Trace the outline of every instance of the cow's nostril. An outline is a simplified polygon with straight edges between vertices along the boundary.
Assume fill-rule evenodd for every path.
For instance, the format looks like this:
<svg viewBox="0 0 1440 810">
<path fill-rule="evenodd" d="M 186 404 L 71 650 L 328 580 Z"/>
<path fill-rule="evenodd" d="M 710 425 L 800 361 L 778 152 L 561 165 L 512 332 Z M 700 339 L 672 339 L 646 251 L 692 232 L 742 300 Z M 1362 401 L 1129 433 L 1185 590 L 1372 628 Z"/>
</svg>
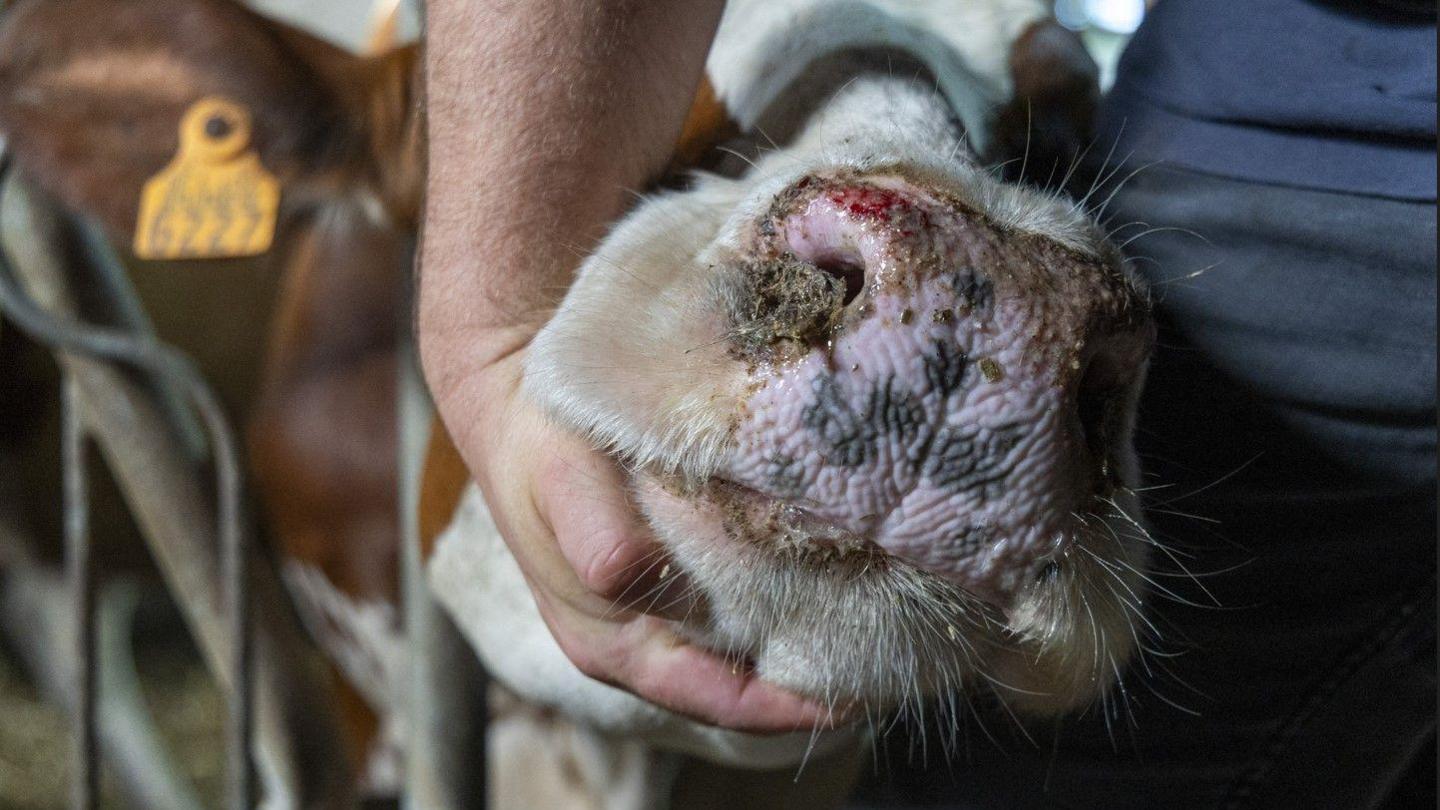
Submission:
<svg viewBox="0 0 1440 810">
<path fill-rule="evenodd" d="M 865 268 L 859 261 L 850 257 L 833 256 L 816 262 L 815 266 L 827 274 L 840 280 L 845 287 L 841 306 L 848 305 L 858 297 L 865 284 Z"/>
<path fill-rule="evenodd" d="M 797 259 L 820 270 L 843 284 L 842 305 L 848 305 L 860 297 L 870 279 L 870 272 L 885 256 L 889 242 L 889 231 L 869 218 L 862 217 L 827 196 L 813 201 L 799 211 L 783 216 L 780 225 L 785 249 Z"/>
</svg>

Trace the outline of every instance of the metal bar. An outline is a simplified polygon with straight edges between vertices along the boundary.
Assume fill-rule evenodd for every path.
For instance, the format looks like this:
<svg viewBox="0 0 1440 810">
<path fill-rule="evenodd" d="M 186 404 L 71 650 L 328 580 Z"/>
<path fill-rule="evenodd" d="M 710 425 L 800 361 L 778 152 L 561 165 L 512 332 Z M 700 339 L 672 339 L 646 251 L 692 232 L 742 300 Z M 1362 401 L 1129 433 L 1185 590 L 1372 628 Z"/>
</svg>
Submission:
<svg viewBox="0 0 1440 810">
<path fill-rule="evenodd" d="M 173 759 L 148 705 L 136 666 L 133 630 L 141 592 L 138 583 L 132 579 L 107 578 L 104 583 L 97 582 L 95 586 L 97 681 L 97 731 L 106 769 L 118 777 L 122 789 L 127 790 L 133 806 L 154 810 L 202 810 L 203 805 Z"/>
<path fill-rule="evenodd" d="M 253 683 L 249 588 L 249 551 L 247 539 L 239 524 L 239 469 L 231 436 L 215 443 L 219 492 L 227 493 L 231 502 L 227 508 L 222 495 L 220 512 L 222 521 L 229 520 L 230 526 L 222 526 L 223 573 L 230 629 L 232 685 L 229 695 L 228 753 L 231 785 L 230 803 L 233 810 L 250 810 L 255 804 L 251 756 L 253 731 L 251 714 Z M 220 464 L 220 445 L 229 442 L 230 459 L 227 464 Z"/>
<path fill-rule="evenodd" d="M 75 699 L 72 721 L 74 775 L 71 782 L 71 806 L 77 810 L 94 810 L 98 804 L 99 769 L 96 714 L 97 696 L 95 629 L 95 578 L 92 570 L 85 443 L 79 392 L 73 379 L 67 376 L 62 383 L 62 448 L 65 562 L 67 583 L 73 607 L 72 645 L 75 662 Z"/>
<path fill-rule="evenodd" d="M 486 676 L 475 654 L 435 600 L 428 587 L 420 550 L 418 523 L 418 497 L 433 411 L 420 374 L 413 344 L 405 342 L 399 347 L 400 491 L 402 546 L 401 566 L 407 643 L 410 659 L 409 734 L 402 808 L 409 810 L 482 810 L 486 805 Z"/>
<path fill-rule="evenodd" d="M 423 392 L 416 390 L 414 365 L 406 341 L 401 341 L 397 363 L 398 473 L 397 477 L 401 535 L 400 558 L 401 587 L 406 645 L 409 658 L 407 695 L 409 726 L 401 804 L 402 810 L 450 810 L 446 787 L 434 772 L 438 760 L 434 755 L 430 721 L 433 710 L 433 696 L 430 690 L 431 651 L 426 643 L 433 620 L 434 607 L 425 585 L 419 545 L 418 504 L 424 454 L 429 432 L 428 413 L 430 409 Z"/>
<path fill-rule="evenodd" d="M 203 810 L 203 805 L 174 763 L 154 723 L 135 670 L 131 633 L 137 593 L 134 582 L 118 581 L 97 585 L 95 608 L 97 679 L 96 727 L 100 756 L 129 807 L 151 810 Z M 0 570 L 0 628 L 45 697 L 71 715 L 76 711 L 78 667 L 70 648 L 75 609 L 66 575 L 29 559 Z"/>
<path fill-rule="evenodd" d="M 123 366 L 61 352 L 60 363 L 79 382 L 88 434 L 110 469 L 214 677 L 228 692 L 232 675 L 229 618 L 226 614 L 214 494 L 197 475 L 197 467 L 156 401 L 154 387 Z M 354 807 L 352 766 L 346 757 L 336 756 L 343 735 L 324 660 L 302 630 L 274 568 L 252 564 L 249 577 L 252 645 L 252 710 L 257 787 L 263 783 L 265 799 L 281 806 L 342 809 Z M 70 224 L 59 212 L 56 201 L 12 176 L 0 181 L 0 252 L 23 281 L 26 294 L 43 309 L 63 318 L 77 318 L 79 295 L 93 283 L 89 257 L 77 264 L 67 261 Z M 138 806 L 163 806 L 151 801 Z"/>
<path fill-rule="evenodd" d="M 241 524 L 239 463 L 236 440 L 215 394 L 186 357 L 166 345 L 118 330 L 55 317 L 36 306 L 21 289 L 4 254 L 0 250 L 0 311 L 33 339 L 54 349 L 129 364 L 170 380 L 190 398 L 210 436 L 216 469 L 217 529 L 222 555 L 222 575 L 226 580 L 226 611 L 230 634 L 230 665 L 234 676 L 230 683 L 230 721 L 227 729 L 230 759 L 230 805 L 237 810 L 249 810 L 253 805 L 252 773 L 249 764 L 251 732 L 250 646 L 248 612 L 248 537 Z M 8 172 L 8 157 L 0 157 L 0 182 Z"/>
<path fill-rule="evenodd" d="M 412 329 L 405 328 L 397 345 L 398 501 L 400 507 L 402 591 L 410 678 L 407 717 L 409 727 L 402 808 L 406 810 L 484 810 L 488 803 L 487 778 L 488 677 L 477 656 L 430 591 L 421 552 L 419 521 L 419 504 L 427 448 L 436 417 L 421 371 Z M 412 296 L 404 296 L 395 316 L 408 326 L 414 310 Z M 412 278 L 419 264 L 412 261 Z"/>
</svg>

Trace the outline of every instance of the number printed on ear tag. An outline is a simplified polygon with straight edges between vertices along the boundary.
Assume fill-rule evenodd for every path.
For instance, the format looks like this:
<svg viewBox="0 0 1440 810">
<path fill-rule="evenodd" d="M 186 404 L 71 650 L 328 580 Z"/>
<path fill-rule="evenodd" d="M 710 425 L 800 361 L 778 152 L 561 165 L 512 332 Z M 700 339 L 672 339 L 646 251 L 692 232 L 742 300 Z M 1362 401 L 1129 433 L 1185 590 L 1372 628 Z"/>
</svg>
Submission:
<svg viewBox="0 0 1440 810">
<path fill-rule="evenodd" d="M 132 250 L 142 259 L 215 258 L 249 256 L 266 252 L 273 242 L 280 198 L 280 183 L 264 169 L 250 145 L 251 119 L 244 106 L 223 97 L 207 97 L 193 104 L 183 116 L 179 130 L 179 151 L 172 161 L 144 185 Z"/>
</svg>

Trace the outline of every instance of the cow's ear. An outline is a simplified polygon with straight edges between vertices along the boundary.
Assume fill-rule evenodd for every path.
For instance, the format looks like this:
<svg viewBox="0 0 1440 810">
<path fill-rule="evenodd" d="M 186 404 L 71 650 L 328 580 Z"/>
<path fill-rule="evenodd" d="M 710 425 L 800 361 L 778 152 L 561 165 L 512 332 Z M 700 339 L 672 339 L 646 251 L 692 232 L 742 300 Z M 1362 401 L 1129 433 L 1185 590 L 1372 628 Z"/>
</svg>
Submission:
<svg viewBox="0 0 1440 810">
<path fill-rule="evenodd" d="M 287 191 L 310 189 L 309 195 L 328 193 L 358 178 L 372 178 L 376 171 L 371 121 L 377 71 L 385 60 L 359 58 L 226 0 L 21 0 L 0 18 L 0 128 L 18 165 L 68 205 L 97 217 L 117 239 L 126 243 L 136 223 L 142 186 L 177 154 L 179 124 L 186 110 L 205 97 L 221 96 L 244 106 L 251 117 L 251 146 Z"/>
<path fill-rule="evenodd" d="M 1049 19 L 1041 19 L 1022 32 L 1011 45 L 1009 64 L 1013 86 L 1012 99 L 997 112 L 988 162 L 1002 166 L 1002 174 L 1007 180 L 1032 183 L 1047 188 L 1074 176 L 1071 170 L 1091 143 L 1095 115 L 1099 100 L 1098 69 L 1078 35 Z"/>
</svg>

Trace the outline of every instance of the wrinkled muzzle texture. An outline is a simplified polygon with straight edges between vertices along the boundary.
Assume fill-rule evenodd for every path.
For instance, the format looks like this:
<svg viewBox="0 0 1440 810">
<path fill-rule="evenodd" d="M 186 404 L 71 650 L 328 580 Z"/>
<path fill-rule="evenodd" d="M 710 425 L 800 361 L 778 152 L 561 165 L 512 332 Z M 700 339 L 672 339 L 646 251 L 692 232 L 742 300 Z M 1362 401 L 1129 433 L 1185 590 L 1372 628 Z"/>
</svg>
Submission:
<svg viewBox="0 0 1440 810">
<path fill-rule="evenodd" d="M 608 239 L 529 351 L 525 387 L 560 420 L 626 461 L 636 502 L 673 564 L 700 595 L 681 630 L 697 644 L 752 662 L 765 679 L 818 699 L 859 699 L 876 710 L 988 685 L 1019 711 L 1048 715 L 1082 706 L 1106 691 L 1136 647 L 1147 552 L 1134 485 L 1139 480 L 1129 433 L 1152 332 L 1146 301 L 1089 222 L 1046 210 L 1065 203 L 1015 195 L 968 171 L 936 172 L 901 162 L 789 174 L 783 182 L 737 186 L 719 178 L 643 206 Z M 1029 229 L 1000 217 L 1018 204 L 1056 227 Z"/>
<path fill-rule="evenodd" d="M 960 202 L 896 176 L 807 176 L 782 193 L 717 277 L 713 288 L 729 318 L 731 353 L 746 365 L 749 382 L 733 425 L 733 447 L 716 478 L 699 495 L 735 541 L 841 552 L 877 548 L 1002 606 L 1075 536 L 1093 501 L 1115 485 L 1127 401 L 1149 351 L 1149 310 L 1113 258 L 1081 255 L 1040 237 L 1002 232 Z"/>
</svg>

